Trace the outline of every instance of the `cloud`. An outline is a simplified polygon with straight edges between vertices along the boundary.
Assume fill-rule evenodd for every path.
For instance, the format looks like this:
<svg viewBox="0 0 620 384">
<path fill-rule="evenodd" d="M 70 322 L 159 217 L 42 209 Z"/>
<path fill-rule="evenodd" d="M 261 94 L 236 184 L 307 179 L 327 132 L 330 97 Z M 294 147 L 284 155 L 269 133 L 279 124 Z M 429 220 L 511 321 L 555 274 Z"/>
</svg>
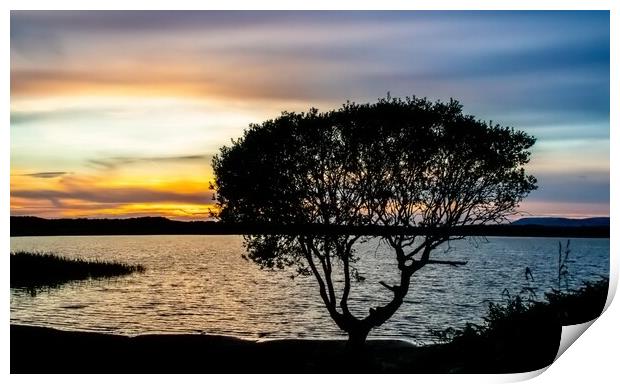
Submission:
<svg viewBox="0 0 620 384">
<path fill-rule="evenodd" d="M 609 11 L 583 12 L 423 12 L 298 12 L 96 11 L 76 12 L 12 11 L 11 16 L 11 145 L 13 166 L 23 170 L 52 168 L 80 170 L 84 163 L 101 172 L 137 165 L 126 177 L 127 185 L 140 185 L 138 177 L 160 180 L 164 171 L 178 179 L 207 178 L 210 156 L 191 154 L 215 151 L 233 137 L 238 137 L 249 122 L 257 122 L 277 115 L 280 110 L 304 110 L 308 107 L 336 108 L 344 101 L 371 102 L 389 92 L 395 96 L 415 95 L 444 100 L 454 97 L 463 103 L 466 113 L 524 130 L 540 139 L 533 150 L 532 173 L 560 169 L 578 173 L 609 168 Z M 588 175 L 587 179 L 553 175 L 539 176 L 541 188 L 531 195 L 535 201 L 560 201 L 576 205 L 609 203 L 609 178 Z M 63 195 L 49 190 L 43 198 L 59 204 L 75 195 L 96 201 L 134 199 L 148 197 L 148 190 L 114 191 L 111 197 L 83 182 Z M 154 198 L 194 199 L 176 194 Z M 29 176 L 55 180 L 43 172 Z M 162 104 L 150 104 L 152 99 L 167 100 Z M 131 154 L 127 156 L 108 156 L 104 154 Z M 147 154 L 174 154 L 169 156 L 151 156 Z"/>
<path fill-rule="evenodd" d="M 212 192 L 207 190 L 203 193 L 182 193 L 167 191 L 156 190 L 145 188 L 101 188 L 95 189 L 77 188 L 73 188 L 68 190 L 53 190 L 49 189 L 31 190 L 11 190 L 11 197 L 26 199 L 43 200 L 47 200 L 57 207 L 63 207 L 62 200 L 77 200 L 94 203 L 105 204 L 166 203 L 197 204 L 208 204 L 213 203 L 212 196 Z"/>
<path fill-rule="evenodd" d="M 580 204 L 605 204 L 609 205 L 610 197 L 610 181 L 608 172 L 593 172 L 586 174 L 564 173 L 547 173 L 535 173 L 536 178 L 538 179 L 539 189 L 533 191 L 525 201 L 530 202 L 565 203 Z"/>
<path fill-rule="evenodd" d="M 53 121 L 65 121 L 73 119 L 91 119 L 95 117 L 99 118 L 103 115 L 112 115 L 121 111 L 118 109 L 99 107 L 97 108 L 69 108 L 53 110 L 37 111 L 18 111 L 12 110 L 10 116 L 10 122 L 12 126 L 24 124 L 43 123 Z"/>
<path fill-rule="evenodd" d="M 68 172 L 39 172 L 35 173 L 24 174 L 21 176 L 28 176 L 36 178 L 45 178 L 43 179 L 60 177 L 71 173 Z"/>
<path fill-rule="evenodd" d="M 201 155 L 191 155 L 169 156 L 134 157 L 119 156 L 100 159 L 89 159 L 87 163 L 106 169 L 115 169 L 121 166 L 138 163 L 176 162 L 199 161 L 209 163 L 212 156 L 203 154 Z"/>
</svg>

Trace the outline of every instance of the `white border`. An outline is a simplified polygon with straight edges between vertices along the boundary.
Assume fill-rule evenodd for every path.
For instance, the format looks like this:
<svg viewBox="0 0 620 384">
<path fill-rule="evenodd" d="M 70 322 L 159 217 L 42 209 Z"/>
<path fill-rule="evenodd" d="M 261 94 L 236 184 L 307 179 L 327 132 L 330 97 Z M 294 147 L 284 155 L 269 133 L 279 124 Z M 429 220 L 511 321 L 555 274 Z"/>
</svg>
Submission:
<svg viewBox="0 0 620 384">
<path fill-rule="evenodd" d="M 478 1 L 438 0 L 425 2 L 406 0 L 359 1 L 351 2 L 328 0 L 316 0 L 310 3 L 263 0 L 259 2 L 232 0 L 221 2 L 189 1 L 185 0 L 137 2 L 115 0 L 82 2 L 78 1 L 5 1 L 5 11 L 2 15 L 4 67 L 5 88 L 3 94 L 5 107 L 1 112 L 6 125 L 1 133 L 0 146 L 2 185 L 0 195 L 4 214 L 0 214 L 0 221 L 3 235 L 0 239 L 4 253 L 2 273 L 6 291 L 2 301 L 8 318 L 10 305 L 8 285 L 9 223 L 10 212 L 9 205 L 10 139 L 9 135 L 10 105 L 9 37 L 10 9 L 198 9 L 323 9 L 327 10 L 348 9 L 385 9 L 402 10 L 409 9 L 432 10 L 464 9 L 517 10 L 539 10 L 552 9 L 575 10 L 588 9 L 611 10 L 611 85 L 611 106 L 610 127 L 616 127 L 618 122 L 618 57 L 617 42 L 618 6 L 612 1 L 542 0 Z M 601 318 L 594 323 L 581 338 L 541 375 L 533 380 L 538 383 L 575 382 L 600 379 L 605 382 L 617 375 L 618 332 L 616 328 L 620 311 L 617 303 L 608 308 Z M 536 376 L 538 373 L 502 375 L 421 375 L 405 380 L 418 380 L 424 382 L 495 382 L 518 381 Z M 618 276 L 617 248 L 613 240 L 618 231 L 618 225 L 614 219 L 618 214 L 618 204 L 611 198 L 610 205 L 612 242 L 610 250 L 611 260 L 611 292 L 615 292 Z M 266 375 L 252 377 L 251 380 L 280 383 L 288 383 L 292 381 L 314 383 L 318 380 L 342 380 L 337 376 L 323 376 L 319 378 L 309 375 Z M 49 382 L 81 382 L 85 381 L 106 382 L 112 379 L 124 381 L 136 380 L 134 376 L 108 376 L 58 375 L 43 378 Z M 5 376 L 9 371 L 9 349 L 8 320 L 0 333 L 2 343 L 2 366 Z M 617 131 L 610 131 L 611 164 L 617 165 L 618 155 L 615 151 L 619 139 Z M 242 375 L 211 375 L 208 380 L 226 382 L 249 379 Z M 616 167 L 611 165 L 611 196 L 618 196 L 618 175 Z M 8 379 L 17 382 L 28 382 L 32 380 L 41 380 L 40 376 L 13 376 Z M 377 376 L 353 375 L 349 379 L 366 382 L 376 382 Z M 202 382 L 207 378 L 199 375 L 184 375 L 174 379 Z M 169 381 L 169 376 L 144 375 L 140 380 Z M 404 378 L 391 376 L 386 380 L 399 380 Z"/>
<path fill-rule="evenodd" d="M 177 9 L 200 10 L 232 10 L 236 9 L 251 10 L 347 10 L 351 9 L 356 10 L 598 10 L 604 10 L 613 9 L 613 0 L 565 0 L 561 2 L 554 0 L 505 0 L 501 1 L 489 0 L 476 0 L 472 1 L 456 0 L 437 0 L 431 1 L 409 0 L 385 0 L 381 1 L 361 0 L 315 0 L 311 2 L 293 2 L 282 0 L 267 0 L 256 2 L 249 0 L 229 0 L 225 2 L 214 2 L 190 0 L 177 0 L 173 2 L 161 0 L 144 1 L 100 0 L 93 0 L 86 2 L 71 0 L 56 0 L 52 7 L 49 1 L 39 0 L 24 0 L 20 1 L 8 0 L 8 9 L 23 10 L 31 9 L 36 10 L 54 9 L 63 10 L 126 10 L 155 9 L 168 10 Z"/>
</svg>

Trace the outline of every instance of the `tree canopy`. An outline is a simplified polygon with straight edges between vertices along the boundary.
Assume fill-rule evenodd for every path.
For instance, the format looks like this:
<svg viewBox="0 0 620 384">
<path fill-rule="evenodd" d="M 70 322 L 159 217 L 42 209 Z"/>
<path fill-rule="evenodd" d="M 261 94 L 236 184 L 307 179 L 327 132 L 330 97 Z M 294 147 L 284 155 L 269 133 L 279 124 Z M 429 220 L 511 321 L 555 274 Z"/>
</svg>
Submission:
<svg viewBox="0 0 620 384">
<path fill-rule="evenodd" d="M 468 225 L 498 223 L 514 212 L 522 199 L 536 187 L 536 179 L 524 171 L 535 139 L 523 132 L 481 121 L 463 113 L 461 104 L 455 100 L 434 102 L 414 97 L 402 99 L 388 97 L 371 104 L 346 103 L 340 109 L 324 112 L 312 109 L 305 113 L 283 113 L 278 118 L 249 126 L 242 137 L 222 149 L 213 161 L 221 220 L 228 222 L 289 225 L 336 225 L 350 227 L 376 225 L 401 228 L 447 229 L 445 232 L 420 235 L 404 234 L 385 235 L 384 239 L 394 250 L 402 280 L 396 285 L 380 284 L 394 293 L 394 299 L 384 306 L 370 309 L 367 318 L 357 318 L 349 311 L 347 302 L 352 281 L 357 275 L 353 265 L 356 259 L 354 246 L 361 235 L 290 233 L 279 235 L 254 235 L 246 237 L 247 256 L 265 268 L 295 266 L 300 274 L 314 274 L 318 282 L 320 294 L 333 320 L 354 339 L 363 341 L 371 328 L 382 324 L 397 310 L 407 292 L 412 274 L 426 264 L 461 264 L 457 262 L 431 260 L 430 252 L 451 237 L 449 229 Z M 344 280 L 343 292 L 336 294 L 332 277 L 334 262 L 343 268 Z"/>
</svg>

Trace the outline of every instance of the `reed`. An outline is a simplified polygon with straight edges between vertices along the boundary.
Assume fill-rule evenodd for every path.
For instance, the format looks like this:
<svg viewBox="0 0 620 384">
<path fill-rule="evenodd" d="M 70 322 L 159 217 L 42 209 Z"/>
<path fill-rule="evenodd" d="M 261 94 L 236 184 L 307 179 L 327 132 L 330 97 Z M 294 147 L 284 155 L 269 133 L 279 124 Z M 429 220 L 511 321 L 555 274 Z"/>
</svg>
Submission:
<svg viewBox="0 0 620 384">
<path fill-rule="evenodd" d="M 69 281 L 112 277 L 130 274 L 136 272 L 142 272 L 146 269 L 140 265 L 131 265 L 123 263 L 97 260 L 93 261 L 65 258 L 52 253 L 47 253 L 18 251 L 10 254 L 10 288 L 23 288 L 34 289 L 44 287 L 56 287 Z"/>
</svg>

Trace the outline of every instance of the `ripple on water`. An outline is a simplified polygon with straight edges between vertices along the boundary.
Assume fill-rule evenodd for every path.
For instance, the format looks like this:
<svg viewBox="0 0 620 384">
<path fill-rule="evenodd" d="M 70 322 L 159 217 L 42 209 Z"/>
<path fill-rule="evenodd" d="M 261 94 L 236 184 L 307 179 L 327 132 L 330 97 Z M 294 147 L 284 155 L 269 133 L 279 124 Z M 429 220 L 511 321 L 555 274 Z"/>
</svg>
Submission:
<svg viewBox="0 0 620 384">
<path fill-rule="evenodd" d="M 255 265 L 242 259 L 243 241 L 240 236 L 88 236 L 82 237 L 27 237 L 11 238 L 11 250 L 41 250 L 87 259 L 111 260 L 145 265 L 147 272 L 104 281 L 80 282 L 41 292 L 34 296 L 23 290 L 11 289 L 10 319 L 13 323 L 131 335 L 143 333 L 207 333 L 253 338 L 327 338 L 344 336 L 327 315 L 312 277 L 289 278 L 291 271 L 262 271 Z M 525 284 L 524 269 L 529 266 L 536 278 L 536 287 L 541 294 L 557 284 L 557 239 L 490 238 L 490 243 L 454 242 L 450 253 L 437 252 L 436 258 L 465 259 L 470 263 L 458 268 L 435 265 L 426 267 L 414 275 L 409 295 L 396 315 L 370 335 L 376 337 L 396 337 L 428 342 L 433 340 L 428 330 L 459 326 L 472 321 L 479 322 L 486 313 L 488 300 L 502 300 L 502 289 L 518 293 Z M 390 298 L 390 292 L 380 286 L 378 281 L 395 282 L 397 278 L 392 251 L 372 240 L 356 249 L 362 260 L 357 267 L 367 280 L 354 286 L 351 293 L 351 308 L 359 315 L 367 315 L 369 306 L 380 304 Z M 577 239 L 571 241 L 571 283 L 574 288 L 584 281 L 608 274 L 609 258 L 609 239 Z"/>
</svg>

